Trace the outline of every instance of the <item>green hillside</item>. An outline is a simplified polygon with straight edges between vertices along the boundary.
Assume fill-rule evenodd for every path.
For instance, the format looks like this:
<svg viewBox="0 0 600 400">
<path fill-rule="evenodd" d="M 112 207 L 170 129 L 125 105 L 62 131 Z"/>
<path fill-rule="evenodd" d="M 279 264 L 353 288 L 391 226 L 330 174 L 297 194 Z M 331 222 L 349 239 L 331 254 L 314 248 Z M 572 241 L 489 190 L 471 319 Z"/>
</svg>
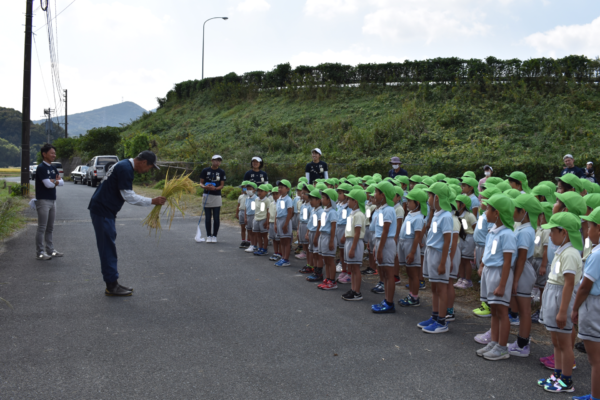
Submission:
<svg viewBox="0 0 600 400">
<path fill-rule="evenodd" d="M 144 144 L 156 150 L 161 160 L 197 162 L 199 168 L 206 165 L 212 154 L 222 154 L 231 181 L 239 181 L 252 156 L 259 155 L 265 159 L 265 167 L 271 178 L 288 177 L 294 179 L 302 175 L 305 163 L 310 160 L 310 149 L 321 147 L 333 176 L 357 173 L 387 172 L 387 158 L 398 154 L 411 174 L 442 172 L 450 176 L 460 176 L 464 170 L 476 170 L 480 175 L 483 164 L 492 164 L 498 173 L 509 173 L 514 170 L 524 170 L 533 181 L 551 178 L 560 171 L 563 154 L 573 153 L 579 166 L 588 160 L 599 161 L 598 150 L 600 143 L 600 94 L 597 83 L 598 61 L 577 57 L 558 60 L 538 59 L 538 64 L 547 66 L 534 76 L 524 67 L 531 68 L 532 60 L 522 62 L 512 75 L 505 72 L 501 80 L 485 70 L 477 75 L 468 71 L 438 77 L 416 76 L 395 86 L 364 78 L 356 86 L 348 87 L 338 76 L 347 76 L 353 67 L 334 64 L 330 70 L 343 72 L 336 76 L 324 77 L 323 66 L 314 67 L 307 75 L 300 75 L 285 64 L 268 73 L 250 73 L 262 76 L 259 86 L 247 78 L 229 75 L 218 80 L 185 82 L 178 85 L 161 100 L 158 111 L 143 116 L 124 130 L 124 147 Z M 509 60 L 502 65 L 516 65 L 517 60 Z M 391 77 L 386 82 L 400 81 L 399 77 Z M 274 82 L 269 88 L 265 83 L 269 78 Z M 574 58 L 578 63 L 576 68 L 571 66 Z"/>
</svg>

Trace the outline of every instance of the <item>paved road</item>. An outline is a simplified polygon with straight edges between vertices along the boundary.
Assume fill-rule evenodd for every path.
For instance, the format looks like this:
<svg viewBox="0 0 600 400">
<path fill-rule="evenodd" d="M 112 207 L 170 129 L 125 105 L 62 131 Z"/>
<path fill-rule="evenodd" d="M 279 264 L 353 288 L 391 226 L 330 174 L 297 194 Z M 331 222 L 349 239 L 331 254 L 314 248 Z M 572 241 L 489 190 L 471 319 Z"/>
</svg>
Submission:
<svg viewBox="0 0 600 400">
<path fill-rule="evenodd" d="M 382 298 L 367 291 L 364 302 L 344 302 L 339 298 L 343 291 L 322 292 L 295 272 L 301 263 L 295 262 L 293 268 L 276 268 L 264 258 L 247 255 L 238 248 L 238 229 L 223 227 L 217 244 L 196 244 L 193 239 L 197 220 L 176 219 L 171 231 L 164 231 L 159 242 L 140 225 L 150 209 L 125 205 L 117 221 L 121 281 L 136 288 L 133 298 L 105 298 L 91 223 L 86 208 L 93 188 L 67 183 L 59 192 L 55 245 L 67 256 L 46 262 L 34 260 L 34 225 L 6 244 L 8 251 L 0 256 L 0 296 L 12 302 L 13 310 L 0 304 L 0 399 L 370 399 L 374 398 L 429 399 L 536 399 L 568 396 L 546 394 L 534 382 L 549 374 L 537 360 L 550 352 L 549 346 L 534 346 L 531 358 L 492 362 L 476 357 L 473 335 L 486 330 L 488 321 L 468 317 L 452 324 L 450 334 L 426 335 L 414 326 L 429 316 L 429 305 L 388 315 L 372 315 L 369 305 Z M 574 374 L 578 394 L 590 393 L 590 371 L 586 357 L 578 354 L 579 369 Z"/>
</svg>

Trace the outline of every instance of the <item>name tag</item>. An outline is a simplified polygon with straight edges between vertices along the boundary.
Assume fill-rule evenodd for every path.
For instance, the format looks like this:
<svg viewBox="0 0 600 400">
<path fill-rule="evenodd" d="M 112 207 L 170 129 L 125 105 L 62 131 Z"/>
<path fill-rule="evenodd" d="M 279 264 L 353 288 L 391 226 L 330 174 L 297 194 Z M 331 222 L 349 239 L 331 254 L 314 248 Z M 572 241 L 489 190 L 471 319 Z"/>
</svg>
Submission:
<svg viewBox="0 0 600 400">
<path fill-rule="evenodd" d="M 554 272 L 554 273 L 558 275 L 560 270 L 561 264 L 560 260 L 559 262 L 558 260 L 555 265 Z"/>
<path fill-rule="evenodd" d="M 254 211 L 256 206 L 254 202 L 252 202 L 251 205 L 251 210 Z"/>
<path fill-rule="evenodd" d="M 326 220 L 327 216 L 325 212 L 324 212 L 321 217 L 321 226 L 324 226 L 326 224 Z"/>
<path fill-rule="evenodd" d="M 347 221 L 346 230 L 347 232 L 351 232 L 352 230 L 352 225 L 351 227 L 352 221 L 352 217 L 347 217 Z"/>
<path fill-rule="evenodd" d="M 369 209 L 367 210 L 366 211 L 366 218 L 371 218 L 371 210 Z"/>
<path fill-rule="evenodd" d="M 380 213 L 378 219 L 380 228 L 381 226 L 382 228 L 384 223 L 383 219 L 383 215 L 384 214 Z"/>
<path fill-rule="evenodd" d="M 435 220 L 432 224 L 432 227 L 433 233 L 437 233 L 437 228 L 438 226 L 436 221 Z"/>
<path fill-rule="evenodd" d="M 588 238 L 586 238 L 585 243 L 585 248 L 589 248 L 590 246 L 590 239 Z"/>
<path fill-rule="evenodd" d="M 540 243 L 541 239 L 541 237 L 540 236 L 536 236 L 535 242 L 533 242 L 537 245 Z"/>
<path fill-rule="evenodd" d="M 497 240 L 494 240 L 492 246 L 491 254 L 494 255 L 496 254 L 497 246 Z"/>
<path fill-rule="evenodd" d="M 320 173 L 323 173 L 324 171 L 324 170 L 321 166 L 320 168 Z"/>
<path fill-rule="evenodd" d="M 468 229 L 468 224 L 466 220 L 464 219 L 463 218 L 462 223 L 463 229 L 466 230 Z"/>
<path fill-rule="evenodd" d="M 411 235 L 412 231 L 411 233 L 411 221 L 407 221 L 406 224 L 406 233 L 407 235 Z"/>
<path fill-rule="evenodd" d="M 483 227 L 483 221 L 484 217 L 482 216 L 480 216 L 478 220 L 478 229 L 480 229 L 480 231 Z"/>
<path fill-rule="evenodd" d="M 342 214 L 342 218 L 345 219 L 347 218 L 347 210 L 345 209 L 343 209 Z"/>
<path fill-rule="evenodd" d="M 318 222 L 318 219 L 316 214 L 313 214 L 313 226 L 317 226 Z"/>
<path fill-rule="evenodd" d="M 306 220 L 308 219 L 307 211 L 306 207 L 304 210 L 303 208 L 303 219 Z"/>
<path fill-rule="evenodd" d="M 285 209 L 285 203 L 284 202 L 280 202 L 280 207 L 282 210 Z"/>
<path fill-rule="evenodd" d="M 265 204 L 263 203 L 261 203 L 260 210 L 262 212 L 266 211 L 265 210 Z"/>
<path fill-rule="evenodd" d="M 264 182 L 264 177 L 261 177 L 261 181 Z"/>
</svg>

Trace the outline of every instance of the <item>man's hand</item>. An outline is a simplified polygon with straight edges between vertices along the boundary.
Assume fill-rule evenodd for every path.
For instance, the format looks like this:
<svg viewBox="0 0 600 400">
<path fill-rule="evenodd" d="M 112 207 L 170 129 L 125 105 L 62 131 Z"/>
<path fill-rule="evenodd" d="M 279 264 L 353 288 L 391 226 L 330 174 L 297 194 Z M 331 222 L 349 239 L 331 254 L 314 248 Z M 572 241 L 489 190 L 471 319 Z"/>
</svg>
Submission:
<svg viewBox="0 0 600 400">
<path fill-rule="evenodd" d="M 157 197 L 152 199 L 152 204 L 155 205 L 163 205 L 165 204 L 167 199 L 164 197 Z"/>
</svg>

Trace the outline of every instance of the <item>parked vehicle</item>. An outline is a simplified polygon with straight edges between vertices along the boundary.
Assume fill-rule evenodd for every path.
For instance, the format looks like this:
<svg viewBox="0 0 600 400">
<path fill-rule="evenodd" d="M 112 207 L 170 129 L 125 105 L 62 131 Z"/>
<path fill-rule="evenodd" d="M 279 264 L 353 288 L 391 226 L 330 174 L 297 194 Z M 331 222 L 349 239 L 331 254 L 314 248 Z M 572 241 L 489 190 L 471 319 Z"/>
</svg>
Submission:
<svg viewBox="0 0 600 400">
<path fill-rule="evenodd" d="M 115 163 L 119 162 L 119 157 L 112 155 L 105 155 L 101 156 L 95 156 L 87 163 L 88 169 L 86 172 L 85 179 L 88 186 L 96 187 L 98 183 L 102 181 L 106 173 Z"/>
<path fill-rule="evenodd" d="M 55 167 L 58 171 L 61 179 L 64 178 L 64 173 L 62 164 L 59 162 L 52 162 L 51 165 Z"/>
<path fill-rule="evenodd" d="M 34 162 L 34 164 L 29 166 L 29 176 L 30 180 L 35 180 L 37 166 L 38 166 L 36 162 Z"/>
<path fill-rule="evenodd" d="M 88 167 L 89 166 L 83 165 L 78 165 L 71 173 L 71 177 L 74 183 L 75 184 L 79 183 L 84 184 L 84 177 L 87 171 Z"/>
</svg>

